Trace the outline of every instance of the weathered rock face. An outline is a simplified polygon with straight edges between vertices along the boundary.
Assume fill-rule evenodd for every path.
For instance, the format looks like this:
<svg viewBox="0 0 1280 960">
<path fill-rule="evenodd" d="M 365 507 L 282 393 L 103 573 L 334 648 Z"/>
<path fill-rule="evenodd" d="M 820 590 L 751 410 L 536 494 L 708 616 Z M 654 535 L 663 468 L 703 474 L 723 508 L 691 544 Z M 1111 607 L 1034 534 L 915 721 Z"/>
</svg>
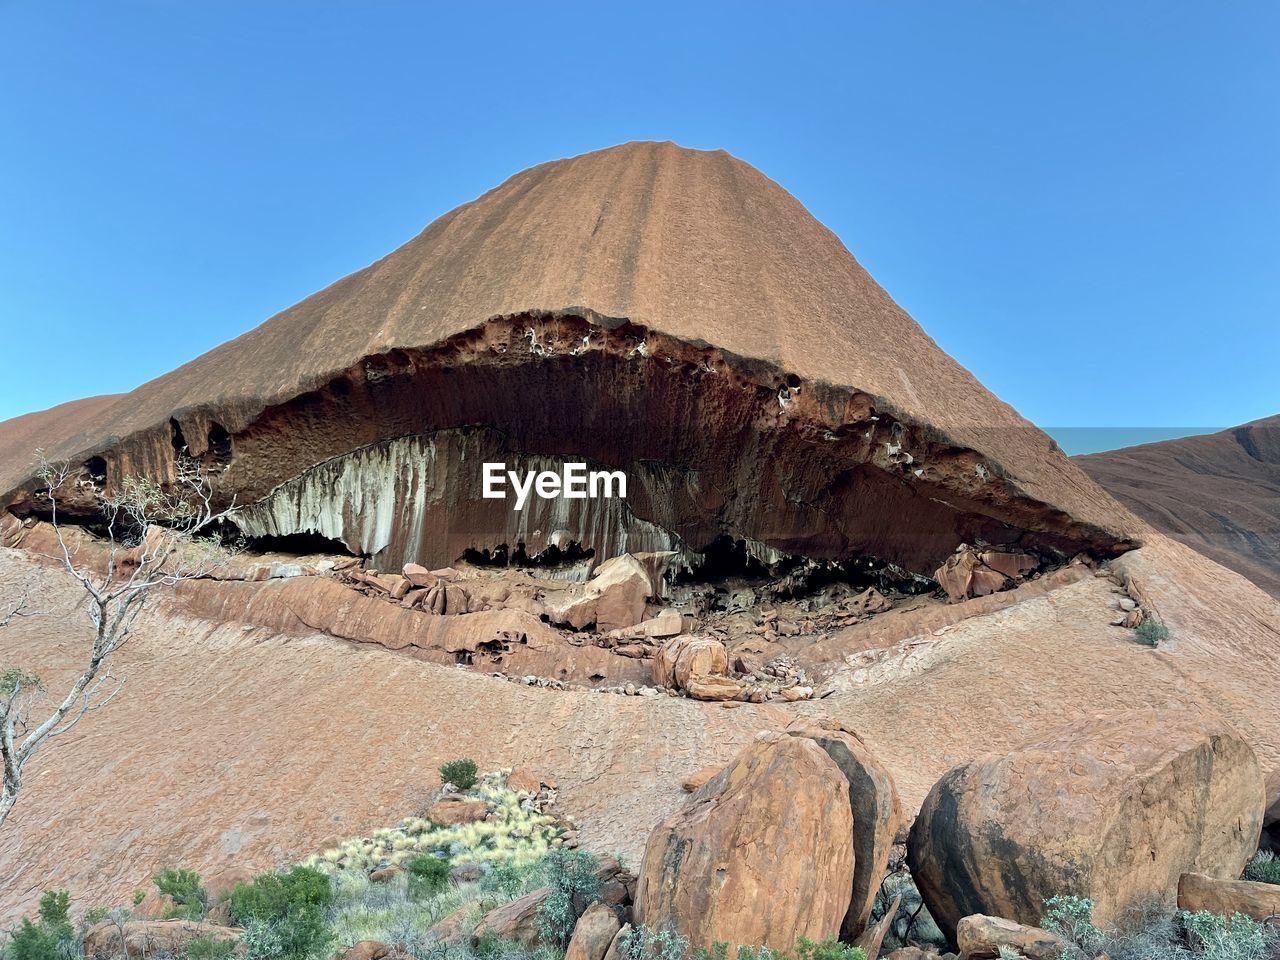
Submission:
<svg viewBox="0 0 1280 960">
<path fill-rule="evenodd" d="M 837 765 L 848 782 L 848 795 L 852 813 L 855 866 L 850 904 L 841 929 L 842 936 L 851 942 L 860 935 L 865 927 L 888 863 L 902 814 L 891 775 L 853 731 L 835 720 L 800 718 L 787 729 L 786 734 L 811 740 L 820 746 Z"/>
<path fill-rule="evenodd" d="M 710 947 L 715 943 L 765 945 L 788 952 L 801 935 L 817 941 L 837 933 L 849 909 L 854 870 L 853 829 L 848 782 L 835 762 L 817 743 L 804 737 L 762 734 L 753 745 L 686 801 L 685 805 L 655 828 L 647 844 L 636 889 L 634 910 L 637 921 L 653 929 L 673 928 L 695 947 Z"/>
<path fill-rule="evenodd" d="M 1067 727 L 1059 735 L 1001 756 L 985 756 L 949 772 L 931 789 L 911 830 L 908 848 L 910 868 L 932 916 L 950 936 L 962 916 L 987 913 L 1034 926 L 1043 914 L 1043 901 L 1052 895 L 1073 894 L 1095 900 L 1094 921 L 1106 926 L 1133 902 L 1151 897 L 1172 904 L 1181 874 L 1193 871 L 1237 877 L 1256 846 L 1263 813 L 1263 782 L 1253 750 L 1224 725 L 1176 708 L 1134 710 L 1108 714 Z"/>
<path fill-rule="evenodd" d="M 593 551 L 597 562 L 628 552 L 676 550 L 693 557 L 724 535 L 763 556 L 877 557 L 927 577 L 964 541 L 1028 550 L 1059 560 L 1082 550 L 1109 555 L 1128 545 L 1131 522 L 1037 431 L 944 355 L 795 200 L 762 175 L 725 154 L 683 150 L 670 144 L 630 144 L 529 170 L 441 219 L 390 256 L 131 395 L 71 405 L 0 426 L 0 507 L 39 514 L 30 465 L 36 448 L 77 465 L 86 488 L 113 488 L 132 473 L 167 479 L 181 454 L 199 458 L 215 477 L 219 502 L 243 503 L 242 530 L 254 538 L 323 538 L 393 570 L 410 561 L 438 567 L 472 550 L 510 557 Z M 514 470 L 555 469 L 567 461 L 627 474 L 627 498 L 533 499 L 523 507 L 481 496 L 483 462 L 501 462 Z M 91 496 L 66 511 L 93 514 Z"/>
</svg>

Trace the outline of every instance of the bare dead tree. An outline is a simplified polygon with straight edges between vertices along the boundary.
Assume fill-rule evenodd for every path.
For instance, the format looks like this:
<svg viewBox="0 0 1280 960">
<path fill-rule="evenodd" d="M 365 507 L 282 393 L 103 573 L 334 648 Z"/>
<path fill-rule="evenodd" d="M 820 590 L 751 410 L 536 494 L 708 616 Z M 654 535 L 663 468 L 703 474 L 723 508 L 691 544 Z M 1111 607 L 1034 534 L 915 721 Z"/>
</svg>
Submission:
<svg viewBox="0 0 1280 960">
<path fill-rule="evenodd" d="M 95 563 L 78 561 L 80 546 L 70 546 L 58 516 L 59 490 L 76 479 L 67 464 L 51 464 L 41 456 L 38 473 L 45 485 L 48 507 L 60 554 L 57 558 L 84 594 L 86 615 L 92 627 L 92 640 L 83 669 L 56 703 L 51 699 L 39 674 L 15 667 L 0 670 L 0 761 L 3 765 L 0 787 L 0 827 L 4 823 L 21 790 L 24 767 L 43 744 L 68 732 L 88 713 L 104 707 L 120 692 L 125 680 L 112 674 L 111 658 L 130 638 L 133 625 L 154 588 L 209 574 L 231 555 L 218 539 L 205 537 L 234 512 L 234 504 L 224 509 L 214 508 L 212 483 L 197 461 L 184 457 L 173 482 L 163 485 L 144 478 L 128 478 L 112 493 L 97 495 L 106 533 Z M 25 594 L 0 620 L 0 627 L 28 612 Z"/>
</svg>

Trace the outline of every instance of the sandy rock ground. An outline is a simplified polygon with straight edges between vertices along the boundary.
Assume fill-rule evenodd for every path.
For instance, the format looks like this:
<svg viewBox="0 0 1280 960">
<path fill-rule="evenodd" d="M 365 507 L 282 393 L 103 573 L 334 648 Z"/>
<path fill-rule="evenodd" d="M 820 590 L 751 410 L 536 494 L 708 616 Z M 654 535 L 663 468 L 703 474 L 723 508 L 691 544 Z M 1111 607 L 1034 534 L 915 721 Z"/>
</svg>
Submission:
<svg viewBox="0 0 1280 960">
<path fill-rule="evenodd" d="M 837 668 L 838 692 L 824 700 L 793 705 L 720 705 L 532 688 L 418 660 L 379 647 L 318 636 L 288 638 L 234 624 L 212 625 L 161 599 L 146 613 L 117 670 L 129 680 L 120 698 L 31 761 L 24 797 L 0 835 L 0 923 L 29 910 L 45 887 L 69 887 L 81 905 L 120 901 L 165 865 L 182 865 L 212 878 L 229 869 L 263 870 L 304 857 L 330 839 L 359 835 L 417 812 L 436 785 L 439 763 L 465 754 L 487 769 L 523 765 L 559 782 L 561 809 L 579 819 L 584 845 L 637 859 L 650 829 L 681 801 L 680 781 L 705 766 L 729 761 L 759 730 L 779 728 L 797 713 L 829 713 L 851 724 L 892 771 L 909 816 L 942 772 L 976 755 L 1042 736 L 1070 720 L 1122 706 L 1176 702 L 1219 713 L 1257 750 L 1274 799 L 1280 767 L 1280 605 L 1241 577 L 1156 534 L 1144 549 L 1122 558 L 1114 567 L 1172 629 L 1171 642 L 1155 651 L 1133 643 L 1131 632 L 1110 625 L 1118 592 L 1111 579 L 1087 577 L 1052 590 L 1030 590 L 1016 603 L 909 637 L 872 669 L 859 662 Z M 63 575 L 15 550 L 0 551 L 0 596 L 28 589 L 39 614 L 0 630 L 0 660 L 36 667 L 55 687 L 84 641 L 86 624 Z"/>
<path fill-rule="evenodd" d="M 214 625 L 182 615 L 163 600 L 145 613 L 115 672 L 128 680 L 120 697 L 31 760 L 23 796 L 0 834 L 0 925 L 29 909 L 46 887 L 69 887 L 80 906 L 124 900 L 165 865 L 183 865 L 210 877 L 231 866 L 263 871 L 319 850 L 327 839 L 362 835 L 416 813 L 439 783 L 437 768 L 446 760 L 469 755 L 485 770 L 521 765 L 559 782 L 559 808 L 580 820 L 584 845 L 637 858 L 651 826 L 681 799 L 681 780 L 709 762 L 728 762 L 759 730 L 784 724 L 788 715 L 771 706 L 741 705 L 735 709 L 668 698 L 645 698 L 532 688 L 413 659 L 385 649 L 323 637 L 285 638 L 232 624 Z M 11 550 L 0 551 L 0 596 L 31 588 L 31 609 L 41 612 L 0 630 L 0 661 L 36 666 L 54 690 L 83 645 L 87 627 L 62 574 Z"/>
</svg>

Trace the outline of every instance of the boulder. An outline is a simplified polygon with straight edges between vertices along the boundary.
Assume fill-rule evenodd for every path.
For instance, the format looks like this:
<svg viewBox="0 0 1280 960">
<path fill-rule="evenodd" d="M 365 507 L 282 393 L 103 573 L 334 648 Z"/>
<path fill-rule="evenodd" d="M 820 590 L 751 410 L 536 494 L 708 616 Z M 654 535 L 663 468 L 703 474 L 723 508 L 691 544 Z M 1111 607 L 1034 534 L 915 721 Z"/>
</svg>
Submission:
<svg viewBox="0 0 1280 960">
<path fill-rule="evenodd" d="M 538 911 L 550 894 L 550 888 L 541 887 L 487 913 L 472 930 L 471 937 L 473 945 L 478 944 L 487 937 L 496 937 L 518 943 L 529 948 L 536 948 L 542 940 L 537 924 Z"/>
<path fill-rule="evenodd" d="M 1056 934 L 1036 926 L 1028 926 L 1006 919 L 982 915 L 971 915 L 960 920 L 957 926 L 957 944 L 962 960 L 988 960 L 999 956 L 1001 947 L 1009 947 L 1028 960 L 1058 960 L 1070 950 L 1070 944 Z"/>
<path fill-rule="evenodd" d="M 819 745 L 837 765 L 846 780 L 852 816 L 852 839 L 855 861 L 849 908 L 841 927 L 841 937 L 852 942 L 864 930 L 886 870 L 902 815 L 898 796 L 890 774 L 852 729 L 834 720 L 823 718 L 798 718 L 786 730 L 787 735 L 807 738 Z"/>
<path fill-rule="evenodd" d="M 1179 707 L 1111 711 L 1066 727 L 1055 736 L 1002 755 L 985 755 L 950 771 L 929 791 L 908 838 L 908 863 L 929 910 L 945 934 L 953 936 L 960 918 L 974 914 L 999 916 L 1027 924 L 1038 923 L 1048 896 L 1070 894 L 1093 899 L 1095 923 L 1112 926 L 1129 905 L 1150 898 L 1172 905 L 1183 872 L 1237 877 L 1257 846 L 1263 811 L 1263 783 L 1254 751 L 1227 726 Z"/>
<path fill-rule="evenodd" d="M 343 953 L 343 960 L 384 960 L 392 954 L 392 949 L 383 942 L 372 940 L 363 940 L 354 944 Z"/>
<path fill-rule="evenodd" d="M 913 945 L 908 945 L 894 950 L 886 955 L 885 960 L 936 960 L 939 955 L 935 952 Z"/>
<path fill-rule="evenodd" d="M 524 767 L 519 767 L 512 769 L 507 778 L 506 787 L 514 792 L 535 795 L 540 792 L 542 784 L 541 780 Z"/>
<path fill-rule="evenodd" d="M 414 563 L 406 563 L 403 568 L 403 577 L 416 587 L 428 587 L 436 585 L 439 578 L 424 566 Z"/>
<path fill-rule="evenodd" d="M 598 902 L 588 907 L 577 922 L 563 960 L 602 960 L 620 929 L 621 924 L 615 912 L 608 905 Z"/>
<path fill-rule="evenodd" d="M 1239 913 L 1259 921 L 1280 915 L 1280 884 L 1230 879 L 1219 879 L 1197 873 L 1188 873 L 1181 877 L 1178 885 L 1177 904 L 1179 908 L 1190 912 L 1205 911 L 1227 916 Z"/>
<path fill-rule="evenodd" d="M 979 597 L 1002 590 L 1014 585 L 1039 565 L 1033 556 L 1019 552 L 977 548 L 963 544 L 935 573 L 934 577 L 953 602 L 973 597 Z"/>
<path fill-rule="evenodd" d="M 461 945 L 470 943 L 477 923 L 479 901 L 471 899 L 435 923 L 425 934 L 425 941 L 430 944 Z"/>
<path fill-rule="evenodd" d="M 149 957 L 159 955 L 186 955 L 186 946 L 193 940 L 207 938 L 219 942 L 235 941 L 237 955 L 244 956 L 245 948 L 239 939 L 244 929 L 186 920 L 130 920 L 120 926 L 109 920 L 91 926 L 84 938 L 84 953 L 87 960 L 127 957 Z"/>
<path fill-rule="evenodd" d="M 708 782 L 722 770 L 724 769 L 723 765 L 714 765 L 702 768 L 689 776 L 682 783 L 682 787 L 684 791 L 692 793 L 700 788 Z"/>
<path fill-rule="evenodd" d="M 648 598 L 653 590 L 650 573 L 643 562 L 629 554 L 624 554 L 606 561 L 597 568 L 593 577 L 580 590 L 569 593 L 559 605 L 548 605 L 548 613 L 552 620 L 579 629 L 594 624 L 599 631 L 606 632 L 632 627 L 643 621 Z"/>
<path fill-rule="evenodd" d="M 471 932 L 472 945 L 480 943 L 485 937 L 492 936 L 516 942 L 532 949 L 540 945 L 541 936 L 537 926 L 537 917 L 542 905 L 550 895 L 550 887 L 541 887 L 509 903 L 494 909 L 484 916 Z M 603 884 L 619 875 L 622 866 L 616 858 L 602 858 L 594 872 Z"/>
<path fill-rule="evenodd" d="M 652 930 L 672 928 L 695 948 L 717 944 L 766 946 L 789 953 L 800 936 L 818 942 L 837 933 L 848 910 L 854 870 L 853 827 L 848 782 L 837 764 L 815 741 L 799 736 L 764 733 L 729 765 L 654 829 L 647 843 L 637 883 L 633 908 L 636 921 Z"/>
<path fill-rule="evenodd" d="M 459 796 L 449 796 L 434 803 L 426 809 L 426 818 L 436 823 L 448 826 L 452 826 L 475 822 L 485 819 L 488 814 L 488 808 L 485 802 L 474 798 Z"/>
<path fill-rule="evenodd" d="M 723 643 L 715 638 L 704 636 L 679 635 L 662 644 L 655 655 L 653 665 L 654 680 L 656 684 L 674 689 L 687 690 L 691 680 L 715 677 L 726 677 L 728 670 L 728 653 Z"/>
<path fill-rule="evenodd" d="M 749 690 L 737 681 L 727 676 L 693 676 L 684 686 L 685 692 L 693 699 L 712 702 L 723 701 L 738 701 L 747 699 Z"/>
<path fill-rule="evenodd" d="M 630 935 L 632 931 L 631 923 L 624 923 L 620 928 L 605 954 L 604 960 L 621 960 L 623 953 L 623 943 Z"/>
</svg>

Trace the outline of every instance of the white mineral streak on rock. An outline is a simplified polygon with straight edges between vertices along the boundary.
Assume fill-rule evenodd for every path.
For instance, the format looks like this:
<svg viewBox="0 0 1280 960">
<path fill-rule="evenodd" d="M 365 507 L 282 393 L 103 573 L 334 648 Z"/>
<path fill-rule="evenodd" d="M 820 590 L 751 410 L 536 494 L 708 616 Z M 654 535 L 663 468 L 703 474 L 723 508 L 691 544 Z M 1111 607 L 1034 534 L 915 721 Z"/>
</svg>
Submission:
<svg viewBox="0 0 1280 960">
<path fill-rule="evenodd" d="M 524 543 L 530 555 L 543 549 L 552 533 L 596 550 L 596 563 L 622 552 L 681 550 L 679 539 L 654 524 L 634 516 L 625 499 L 604 497 L 580 499 L 530 497 L 523 510 L 512 510 L 513 500 L 482 500 L 480 465 L 486 460 L 504 460 L 512 471 L 560 471 L 565 458 L 495 454 L 495 434 L 479 431 L 442 431 L 434 435 L 403 437 L 365 447 L 320 464 L 275 488 L 268 496 L 242 510 L 237 521 L 243 533 L 250 537 L 316 534 L 342 543 L 387 570 L 430 557 L 432 545 L 441 542 L 447 532 L 462 534 L 470 546 L 481 549 Z M 646 469 L 630 482 L 645 485 L 653 499 L 688 479 L 667 471 Z M 594 563 L 565 572 L 570 579 L 585 578 Z M 460 529 L 467 522 L 479 529 Z"/>
</svg>

